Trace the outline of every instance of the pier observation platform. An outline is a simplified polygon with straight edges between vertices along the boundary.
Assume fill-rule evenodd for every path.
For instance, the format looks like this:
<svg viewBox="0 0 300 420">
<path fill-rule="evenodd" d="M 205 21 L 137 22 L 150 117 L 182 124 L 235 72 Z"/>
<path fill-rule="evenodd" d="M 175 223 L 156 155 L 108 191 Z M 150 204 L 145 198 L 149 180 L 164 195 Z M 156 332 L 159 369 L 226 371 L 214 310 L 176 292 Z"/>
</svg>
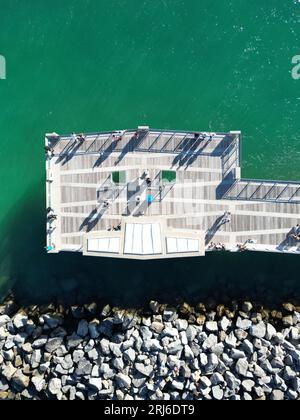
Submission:
<svg viewBox="0 0 300 420">
<path fill-rule="evenodd" d="M 47 134 L 45 139 L 46 161 L 47 215 L 47 253 L 57 253 L 63 251 L 79 252 L 87 256 L 141 259 L 153 259 L 204 256 L 206 252 L 215 250 L 276 252 L 300 254 L 300 230 L 296 227 L 300 220 L 300 182 L 241 179 L 241 132 L 217 133 L 188 132 L 150 129 L 146 126 L 137 129 L 76 135 Z"/>
</svg>

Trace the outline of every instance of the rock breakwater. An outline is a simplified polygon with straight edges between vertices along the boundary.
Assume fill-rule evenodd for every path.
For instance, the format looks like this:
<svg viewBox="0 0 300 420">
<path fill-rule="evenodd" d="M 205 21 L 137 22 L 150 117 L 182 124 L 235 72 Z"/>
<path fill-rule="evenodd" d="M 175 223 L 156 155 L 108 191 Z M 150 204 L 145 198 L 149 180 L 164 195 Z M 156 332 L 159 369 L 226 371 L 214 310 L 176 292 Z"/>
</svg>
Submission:
<svg viewBox="0 0 300 420">
<path fill-rule="evenodd" d="M 300 308 L 290 304 L 284 304 L 282 310 L 270 311 L 247 302 L 239 304 L 234 301 L 229 307 L 199 304 L 192 309 L 187 303 L 174 308 L 151 301 L 149 310 L 134 312 L 106 306 L 100 308 L 95 304 L 65 308 L 53 305 L 42 307 L 20 308 L 9 298 L 0 308 L 0 399 L 37 399 L 82 400 L 86 399 L 149 400 L 267 400 L 297 400 L 300 396 Z"/>
</svg>

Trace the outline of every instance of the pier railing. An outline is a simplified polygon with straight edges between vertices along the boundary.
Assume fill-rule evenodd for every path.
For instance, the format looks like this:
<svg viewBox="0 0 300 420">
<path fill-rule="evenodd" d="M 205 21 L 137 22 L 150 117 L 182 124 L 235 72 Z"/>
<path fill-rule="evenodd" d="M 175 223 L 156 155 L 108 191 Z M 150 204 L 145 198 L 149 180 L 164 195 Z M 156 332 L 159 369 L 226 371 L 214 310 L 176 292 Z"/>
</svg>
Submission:
<svg viewBox="0 0 300 420">
<path fill-rule="evenodd" d="M 222 198 L 230 200 L 257 201 L 279 203 L 291 203 L 300 204 L 300 182 L 286 181 L 265 180 L 247 179 L 242 179 L 235 182 L 224 195 Z"/>
<path fill-rule="evenodd" d="M 224 151 L 234 143 L 232 136 L 227 133 L 208 133 L 206 138 L 203 139 L 195 137 L 195 132 L 175 130 L 162 130 L 152 129 L 148 131 L 127 130 L 122 135 L 117 131 L 85 134 L 85 140 L 79 144 L 75 142 L 72 136 L 68 135 L 57 138 L 49 138 L 50 145 L 53 147 L 55 155 L 61 156 L 79 154 L 109 154 L 113 152 L 124 153 L 134 152 L 165 153 L 189 156 L 197 155 L 208 156 L 219 156 L 224 155 Z M 120 135 L 120 141 L 117 140 Z"/>
</svg>

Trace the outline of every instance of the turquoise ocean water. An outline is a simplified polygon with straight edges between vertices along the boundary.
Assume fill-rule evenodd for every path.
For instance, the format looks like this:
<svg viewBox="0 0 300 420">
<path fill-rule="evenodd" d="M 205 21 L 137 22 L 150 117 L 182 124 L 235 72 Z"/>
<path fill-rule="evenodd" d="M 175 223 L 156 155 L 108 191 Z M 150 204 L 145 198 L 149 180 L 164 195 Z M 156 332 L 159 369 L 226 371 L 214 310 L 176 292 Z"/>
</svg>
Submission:
<svg viewBox="0 0 300 420">
<path fill-rule="evenodd" d="M 300 4 L 292 0 L 66 0 L 9 0 L 0 0 L 0 54 L 6 58 L 8 78 L 0 81 L 0 143 L 0 292 L 3 296 L 11 287 L 22 301 L 32 303 L 54 299 L 74 301 L 96 297 L 128 305 L 137 305 L 155 297 L 170 301 L 178 299 L 201 299 L 217 292 L 231 297 L 257 294 L 271 304 L 291 294 L 300 295 L 300 259 L 293 256 L 256 254 L 246 255 L 214 254 L 203 259 L 145 263 L 85 258 L 75 255 L 47 256 L 44 252 L 45 167 L 43 149 L 43 137 L 46 132 L 93 131 L 135 127 L 144 124 L 159 128 L 224 131 L 239 129 L 243 131 L 243 177 L 299 180 L 300 148 L 300 81 L 291 77 L 292 57 L 300 53 Z"/>
</svg>

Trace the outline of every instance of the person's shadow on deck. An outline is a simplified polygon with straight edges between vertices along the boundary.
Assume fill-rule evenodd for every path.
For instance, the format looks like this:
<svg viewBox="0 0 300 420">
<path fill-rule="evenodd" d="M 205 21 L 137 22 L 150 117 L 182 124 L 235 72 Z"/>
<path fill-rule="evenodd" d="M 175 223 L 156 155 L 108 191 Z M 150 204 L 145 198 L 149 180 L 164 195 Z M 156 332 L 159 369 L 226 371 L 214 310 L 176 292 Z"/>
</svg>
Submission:
<svg viewBox="0 0 300 420">
<path fill-rule="evenodd" d="M 197 148 L 198 148 L 199 144 L 194 138 L 189 138 L 180 153 L 177 154 L 174 159 L 172 163 L 172 167 L 178 165 L 179 167 L 184 165 L 190 158 L 190 153 L 192 153 L 196 152 Z"/>
<path fill-rule="evenodd" d="M 105 162 L 110 155 L 114 152 L 117 147 L 118 143 L 118 140 L 116 139 L 111 142 L 111 143 L 105 150 L 100 152 L 100 156 L 99 157 L 94 164 L 93 167 L 94 168 L 101 166 L 101 164 Z"/>
<path fill-rule="evenodd" d="M 128 153 L 132 152 L 139 147 L 144 139 L 148 133 L 144 133 L 146 134 L 141 134 L 137 136 L 135 135 L 133 135 L 126 145 L 125 145 L 115 163 L 116 165 L 120 163 Z"/>
<path fill-rule="evenodd" d="M 76 154 L 82 145 L 82 142 L 74 142 L 63 152 L 64 153 L 60 155 L 56 161 L 56 164 L 61 163 L 62 165 L 66 165 Z"/>
<path fill-rule="evenodd" d="M 105 209 L 101 209 L 100 211 L 96 208 L 86 217 L 82 223 L 79 228 L 80 232 L 81 231 L 85 229 L 87 233 L 88 232 L 92 231 L 104 214 L 105 213 Z"/>
</svg>

